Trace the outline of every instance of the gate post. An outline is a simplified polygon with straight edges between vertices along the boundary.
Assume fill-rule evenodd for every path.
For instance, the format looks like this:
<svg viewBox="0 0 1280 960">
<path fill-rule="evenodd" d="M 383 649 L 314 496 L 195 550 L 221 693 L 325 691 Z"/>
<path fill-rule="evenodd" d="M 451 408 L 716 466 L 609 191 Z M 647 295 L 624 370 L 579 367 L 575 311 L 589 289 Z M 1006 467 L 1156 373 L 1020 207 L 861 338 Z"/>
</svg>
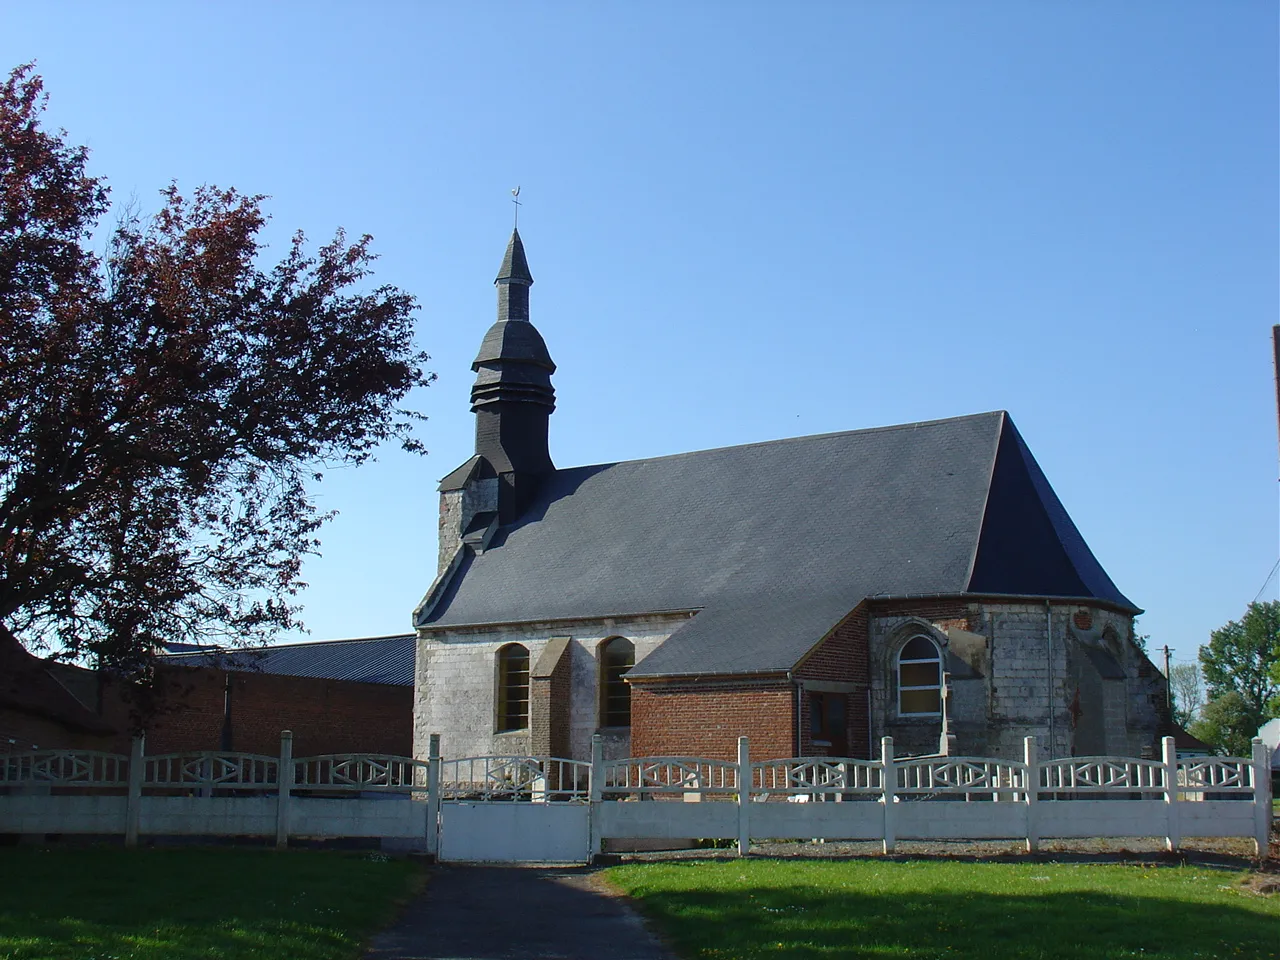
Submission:
<svg viewBox="0 0 1280 960">
<path fill-rule="evenodd" d="M 125 842 L 126 847 L 135 847 L 138 841 L 140 818 L 141 794 L 144 777 L 144 733 L 140 733 L 132 739 L 127 784 Z"/>
<path fill-rule="evenodd" d="M 882 794 L 881 801 L 883 808 L 883 853 L 888 854 L 893 853 L 896 848 L 895 813 L 896 772 L 893 756 L 893 738 L 887 736 L 882 738 Z"/>
<path fill-rule="evenodd" d="M 591 765 L 589 775 L 589 801 L 588 812 L 589 834 L 589 860 L 593 860 L 602 850 L 601 821 L 603 789 L 605 780 L 604 763 L 603 736 L 597 734 L 592 736 L 591 747 Z"/>
<path fill-rule="evenodd" d="M 1027 853 L 1033 853 L 1038 850 L 1040 841 L 1037 822 L 1037 810 L 1040 781 L 1036 738 L 1028 735 L 1024 740 L 1024 760 L 1026 767 L 1024 774 L 1024 798 L 1025 806 Z"/>
<path fill-rule="evenodd" d="M 1175 852 L 1180 848 L 1181 838 L 1178 811 L 1178 773 L 1175 741 L 1173 737 L 1163 737 L 1162 742 L 1163 758 L 1164 796 L 1167 814 L 1166 837 L 1166 847 L 1168 851 Z"/>
<path fill-rule="evenodd" d="M 440 734 L 431 734 L 429 740 L 427 783 L 426 841 L 428 855 L 434 858 L 438 855 L 440 801 Z"/>
<path fill-rule="evenodd" d="M 1255 737 L 1252 741 L 1252 757 L 1255 815 L 1255 843 L 1258 857 L 1261 861 L 1267 856 L 1269 849 L 1269 834 L 1272 817 L 1271 804 L 1271 766 L 1270 749 L 1262 739 Z"/>
<path fill-rule="evenodd" d="M 748 855 L 750 842 L 749 818 L 750 814 L 750 794 L 753 780 L 748 737 L 740 735 L 738 742 L 738 853 L 740 857 Z"/>
<path fill-rule="evenodd" d="M 277 802 L 276 849 L 287 849 L 290 826 L 291 791 L 294 781 L 294 774 L 292 732 L 284 729 L 281 734 L 281 740 L 277 774 L 278 797 Z"/>
</svg>

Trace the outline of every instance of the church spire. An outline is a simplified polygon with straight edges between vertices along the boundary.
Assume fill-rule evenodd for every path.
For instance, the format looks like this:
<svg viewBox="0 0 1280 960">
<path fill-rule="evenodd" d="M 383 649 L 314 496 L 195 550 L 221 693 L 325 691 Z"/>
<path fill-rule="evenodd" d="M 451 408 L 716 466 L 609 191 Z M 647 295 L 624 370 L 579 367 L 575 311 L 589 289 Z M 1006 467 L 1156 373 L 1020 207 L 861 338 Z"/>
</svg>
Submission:
<svg viewBox="0 0 1280 960">
<path fill-rule="evenodd" d="M 550 379 L 556 368 L 538 331 L 529 320 L 529 289 L 533 282 L 519 232 L 513 231 L 495 284 L 498 291 L 498 319 L 487 332 L 472 367 L 477 376 L 471 391 L 472 410 L 476 416 L 476 453 L 489 463 L 501 480 L 500 503 L 501 522 L 511 522 L 527 502 L 541 477 L 555 469 L 549 454 L 548 419 L 555 406 L 555 392 Z"/>
<path fill-rule="evenodd" d="M 494 281 L 498 291 L 498 320 L 529 320 L 529 288 L 534 282 L 529 269 L 522 241 L 516 228 L 508 244 L 498 276 Z"/>
</svg>

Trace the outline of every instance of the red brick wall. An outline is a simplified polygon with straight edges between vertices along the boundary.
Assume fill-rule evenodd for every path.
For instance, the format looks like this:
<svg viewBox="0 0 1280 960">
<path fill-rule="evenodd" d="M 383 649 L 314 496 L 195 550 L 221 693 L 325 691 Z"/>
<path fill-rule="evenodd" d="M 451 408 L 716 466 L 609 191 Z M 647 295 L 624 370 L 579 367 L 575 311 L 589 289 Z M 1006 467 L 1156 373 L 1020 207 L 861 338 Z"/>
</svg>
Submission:
<svg viewBox="0 0 1280 960">
<path fill-rule="evenodd" d="M 632 705 L 631 752 L 633 756 L 688 755 L 736 761 L 738 736 L 749 736 L 751 755 L 755 760 L 793 756 L 794 687 L 784 681 L 759 682 L 726 680 L 706 682 L 657 682 L 632 684 Z"/>
<path fill-rule="evenodd" d="M 801 679 L 824 680 L 866 684 L 868 680 L 868 647 L 867 643 L 868 617 L 865 604 L 854 610 L 804 661 L 795 671 L 795 676 Z"/>
<path fill-rule="evenodd" d="M 570 748 L 570 711 L 572 695 L 571 649 L 565 648 L 549 675 L 540 675 L 536 669 L 530 676 L 530 753 L 537 756 L 568 757 Z M 536 667 L 542 668 L 541 660 Z"/>
<path fill-rule="evenodd" d="M 411 755 L 413 687 L 240 672 L 231 674 L 232 751 L 278 755 L 282 729 L 294 732 L 294 756 L 357 752 Z M 147 725 L 146 751 L 150 754 L 220 749 L 222 744 L 225 673 L 207 668 L 161 667 L 158 679 L 163 693 L 161 710 Z M 108 719 L 119 719 L 128 713 L 116 690 L 105 696 Z"/>
<path fill-rule="evenodd" d="M 846 756 L 865 758 L 868 752 L 869 723 L 867 690 L 869 683 L 868 611 L 865 603 L 857 608 L 812 652 L 795 672 L 796 678 L 802 681 L 827 681 L 858 685 L 856 691 L 839 694 L 825 693 L 824 696 L 844 696 L 846 724 Z M 806 691 L 801 694 L 800 731 L 800 756 L 827 756 L 831 748 L 813 745 L 809 720 L 810 693 Z"/>
</svg>

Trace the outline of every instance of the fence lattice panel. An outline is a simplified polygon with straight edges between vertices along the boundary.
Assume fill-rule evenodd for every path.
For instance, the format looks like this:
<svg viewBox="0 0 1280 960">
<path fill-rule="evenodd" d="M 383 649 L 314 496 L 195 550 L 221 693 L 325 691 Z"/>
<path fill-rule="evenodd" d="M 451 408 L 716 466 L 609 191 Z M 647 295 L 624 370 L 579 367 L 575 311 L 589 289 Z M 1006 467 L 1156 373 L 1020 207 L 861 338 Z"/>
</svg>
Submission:
<svg viewBox="0 0 1280 960">
<path fill-rule="evenodd" d="M 207 751 L 209 752 L 164 754 L 144 758 L 144 785 L 159 788 L 225 788 L 264 789 L 277 783 L 279 761 L 275 757 L 244 753 Z"/>
<path fill-rule="evenodd" d="M 1054 792 L 1117 794 L 1140 792 L 1158 792 L 1164 789 L 1164 766 L 1161 762 L 1129 758 L 1103 757 L 1080 757 L 1052 760 L 1040 764 L 1040 788 L 1045 791 Z"/>
<path fill-rule="evenodd" d="M 398 792 L 426 788 L 428 763 L 407 757 L 371 754 L 326 755 L 295 759 L 294 764 L 294 787 L 301 790 Z"/>
<path fill-rule="evenodd" d="M 787 758 L 752 763 L 752 792 L 792 796 L 815 794 L 880 794 L 882 787 L 882 766 L 879 762 L 844 758 Z"/>
<path fill-rule="evenodd" d="M 0 785 L 37 784 L 65 787 L 127 787 L 129 758 L 123 755 L 98 751 L 49 750 L 15 754 L 0 757 Z"/>
<path fill-rule="evenodd" d="M 610 761 L 605 764 L 603 789 L 609 792 L 635 795 L 692 794 L 711 796 L 735 793 L 738 789 L 738 767 L 736 763 L 696 757 L 648 757 Z"/>
<path fill-rule="evenodd" d="M 552 757 L 484 756 L 441 761 L 440 784 L 441 798 L 445 800 L 520 800 L 585 801 L 589 797 L 590 763 Z"/>
<path fill-rule="evenodd" d="M 1025 791 L 1027 787 L 1027 767 L 1024 763 L 984 758 L 948 757 L 898 761 L 895 765 L 896 793 L 911 796 L 935 796 L 959 794 L 974 798 L 981 796 L 994 798 L 996 794 Z"/>
</svg>

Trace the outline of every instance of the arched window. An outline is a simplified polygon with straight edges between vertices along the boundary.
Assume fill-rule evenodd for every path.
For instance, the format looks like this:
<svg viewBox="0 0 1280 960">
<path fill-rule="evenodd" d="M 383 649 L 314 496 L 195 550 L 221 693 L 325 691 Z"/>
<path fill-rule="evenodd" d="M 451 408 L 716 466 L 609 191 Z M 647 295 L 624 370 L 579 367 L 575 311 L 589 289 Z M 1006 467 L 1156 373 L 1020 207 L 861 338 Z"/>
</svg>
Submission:
<svg viewBox="0 0 1280 960">
<path fill-rule="evenodd" d="M 623 677 L 635 664 L 634 644 L 622 637 L 614 637 L 604 642 L 600 652 L 601 674 L 601 717 L 603 726 L 631 726 L 631 689 Z"/>
<path fill-rule="evenodd" d="M 497 691 L 498 695 L 497 724 L 498 733 L 526 729 L 529 725 L 529 675 L 530 671 L 529 650 L 522 645 L 513 643 L 504 646 L 498 651 Z"/>
<path fill-rule="evenodd" d="M 898 657 L 898 713 L 903 716 L 916 715 L 941 715 L 941 657 L 939 648 L 931 639 L 923 635 L 916 635 L 905 644 Z"/>
</svg>

